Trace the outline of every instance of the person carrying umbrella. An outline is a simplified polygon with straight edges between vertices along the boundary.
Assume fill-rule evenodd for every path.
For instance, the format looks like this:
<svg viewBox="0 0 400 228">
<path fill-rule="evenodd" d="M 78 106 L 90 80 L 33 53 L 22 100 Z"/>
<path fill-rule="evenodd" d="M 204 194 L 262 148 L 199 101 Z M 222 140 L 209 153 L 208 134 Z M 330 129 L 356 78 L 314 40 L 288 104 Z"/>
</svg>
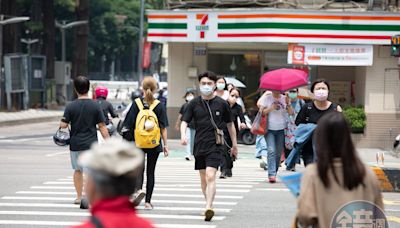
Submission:
<svg viewBox="0 0 400 228">
<path fill-rule="evenodd" d="M 264 116 L 265 115 L 268 115 L 268 130 L 265 136 L 267 144 L 268 154 L 267 153 L 268 165 L 268 179 L 270 183 L 276 183 L 276 178 L 277 172 L 279 168 L 281 155 L 284 149 L 284 139 L 285 135 L 284 130 L 287 124 L 286 121 L 286 117 L 288 114 L 293 115 L 293 109 L 290 104 L 289 100 L 286 96 L 282 95 L 280 91 L 273 91 L 271 95 L 262 96 L 257 103 Z"/>
<path fill-rule="evenodd" d="M 260 79 L 260 88 L 270 90 L 272 91 L 272 95 L 265 95 L 268 93 L 264 93 L 262 97 L 258 100 L 257 105 L 260 109 L 263 115 L 268 115 L 268 130 L 265 136 L 268 150 L 268 179 L 270 183 L 275 183 L 277 173 L 280 163 L 281 155 L 284 149 L 284 139 L 285 135 L 284 130 L 287 125 L 286 119 L 288 114 L 292 116 L 294 112 L 290 102 L 289 98 L 281 94 L 285 91 L 307 84 L 307 73 L 303 71 L 295 69 L 287 69 L 283 68 L 278 70 L 270 71 L 264 74 Z"/>
</svg>

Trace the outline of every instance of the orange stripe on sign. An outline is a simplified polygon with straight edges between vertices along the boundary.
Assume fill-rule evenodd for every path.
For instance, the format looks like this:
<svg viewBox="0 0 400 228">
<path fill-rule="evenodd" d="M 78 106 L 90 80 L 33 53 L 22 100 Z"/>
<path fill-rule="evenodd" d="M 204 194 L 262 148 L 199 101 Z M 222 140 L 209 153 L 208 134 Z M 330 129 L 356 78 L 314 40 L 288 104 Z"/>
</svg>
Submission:
<svg viewBox="0 0 400 228">
<path fill-rule="evenodd" d="M 151 19 L 187 19 L 187 15 L 148 15 L 148 18 Z"/>
<path fill-rule="evenodd" d="M 218 19 L 229 19 L 260 18 L 279 18 L 300 19 L 319 19 L 340 20 L 400 20 L 399 16 L 392 17 L 384 16 L 348 16 L 342 15 L 344 16 L 334 15 L 304 15 L 282 14 L 234 14 L 232 15 L 218 15 Z"/>
<path fill-rule="evenodd" d="M 196 17 L 197 20 L 201 20 L 203 18 L 204 14 L 197 14 Z"/>
</svg>

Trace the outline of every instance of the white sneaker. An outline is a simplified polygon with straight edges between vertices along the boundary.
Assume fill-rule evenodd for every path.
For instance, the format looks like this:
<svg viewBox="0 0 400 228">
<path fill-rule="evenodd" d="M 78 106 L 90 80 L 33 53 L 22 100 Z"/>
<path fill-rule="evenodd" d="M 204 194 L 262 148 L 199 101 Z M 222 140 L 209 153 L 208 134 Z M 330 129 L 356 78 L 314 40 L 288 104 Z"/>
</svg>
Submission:
<svg viewBox="0 0 400 228">
<path fill-rule="evenodd" d="M 146 194 L 143 190 L 139 190 L 134 194 L 133 199 L 133 201 L 132 202 L 135 207 L 139 205 L 146 195 Z"/>
</svg>

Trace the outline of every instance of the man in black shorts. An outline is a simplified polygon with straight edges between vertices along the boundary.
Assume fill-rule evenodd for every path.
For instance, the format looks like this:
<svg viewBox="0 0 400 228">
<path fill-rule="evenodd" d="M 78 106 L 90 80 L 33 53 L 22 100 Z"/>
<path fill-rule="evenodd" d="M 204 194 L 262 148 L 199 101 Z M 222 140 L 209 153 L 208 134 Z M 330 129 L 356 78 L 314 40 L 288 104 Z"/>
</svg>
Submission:
<svg viewBox="0 0 400 228">
<path fill-rule="evenodd" d="M 79 76 L 74 79 L 74 88 L 78 96 L 76 100 L 67 105 L 62 119 L 60 125 L 61 128 L 66 128 L 71 124 L 71 130 L 70 134 L 71 138 L 70 143 L 70 152 L 71 164 L 74 171 L 73 179 L 77 197 L 74 202 L 76 204 L 80 204 L 82 198 L 83 178 L 82 167 L 79 166 L 77 160 L 82 153 L 90 149 L 91 145 L 98 142 L 96 125 L 98 125 L 100 132 L 104 139 L 109 138 L 109 134 L 105 124 L 105 118 L 99 105 L 91 99 L 89 98 L 88 93 L 90 86 L 90 82 L 85 76 Z"/>
<path fill-rule="evenodd" d="M 222 156 L 226 149 L 226 145 L 217 145 L 216 128 L 221 129 L 226 125 L 232 140 L 231 157 L 237 157 L 237 151 L 236 131 L 234 126 L 229 105 L 226 101 L 219 97 L 214 95 L 215 85 L 218 77 L 212 72 L 204 72 L 198 76 L 201 96 L 194 98 L 189 104 L 183 116 L 181 126 L 181 144 L 187 145 L 187 139 L 186 130 L 188 125 L 193 119 L 195 130 L 196 130 L 194 148 L 195 166 L 195 170 L 199 170 L 201 181 L 201 188 L 206 200 L 205 220 L 210 221 L 215 214 L 212 208 L 216 190 L 216 173 L 221 162 Z"/>
</svg>

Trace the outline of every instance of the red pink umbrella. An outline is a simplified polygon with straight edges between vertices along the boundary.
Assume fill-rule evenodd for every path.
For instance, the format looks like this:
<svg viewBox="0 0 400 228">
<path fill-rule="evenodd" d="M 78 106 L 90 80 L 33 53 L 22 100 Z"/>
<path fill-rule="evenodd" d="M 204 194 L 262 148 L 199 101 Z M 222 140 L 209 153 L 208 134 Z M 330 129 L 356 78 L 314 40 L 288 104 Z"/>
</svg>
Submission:
<svg viewBox="0 0 400 228">
<path fill-rule="evenodd" d="M 275 70 L 267 72 L 260 77 L 260 88 L 269 90 L 280 91 L 285 91 L 302 86 L 307 85 L 308 79 L 308 75 L 305 71 L 296 69 L 291 69 L 283 68 L 281 69 Z"/>
</svg>

